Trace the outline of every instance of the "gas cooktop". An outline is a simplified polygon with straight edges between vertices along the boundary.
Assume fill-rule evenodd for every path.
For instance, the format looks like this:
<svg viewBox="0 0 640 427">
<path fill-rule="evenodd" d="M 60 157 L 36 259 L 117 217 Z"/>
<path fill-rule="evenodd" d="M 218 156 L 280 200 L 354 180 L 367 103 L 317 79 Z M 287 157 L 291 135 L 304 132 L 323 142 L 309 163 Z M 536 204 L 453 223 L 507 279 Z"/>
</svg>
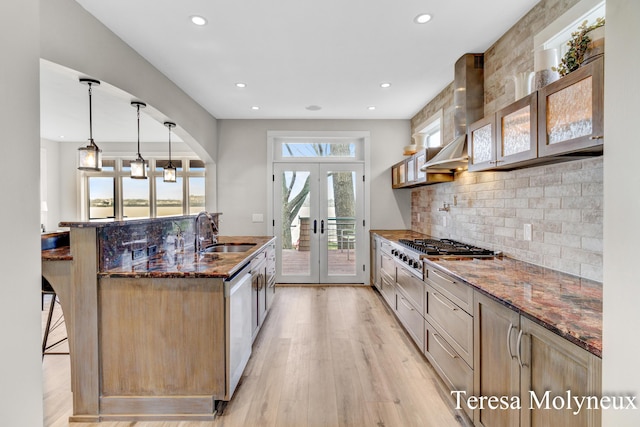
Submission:
<svg viewBox="0 0 640 427">
<path fill-rule="evenodd" d="M 500 253 L 453 240 L 449 239 L 400 239 L 399 243 L 422 254 L 434 256 L 454 256 L 477 257 L 492 257 L 500 255 Z"/>
</svg>

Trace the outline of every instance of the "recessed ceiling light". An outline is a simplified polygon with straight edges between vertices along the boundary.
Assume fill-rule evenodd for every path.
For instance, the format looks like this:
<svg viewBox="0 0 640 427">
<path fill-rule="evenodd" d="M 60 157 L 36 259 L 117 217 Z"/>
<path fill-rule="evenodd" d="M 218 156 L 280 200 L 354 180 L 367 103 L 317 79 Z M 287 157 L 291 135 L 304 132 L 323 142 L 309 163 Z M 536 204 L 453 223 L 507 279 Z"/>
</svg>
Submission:
<svg viewBox="0 0 640 427">
<path fill-rule="evenodd" d="M 66 137 L 64 135 L 60 135 L 59 138 L 63 139 Z"/>
<path fill-rule="evenodd" d="M 251 109 L 254 110 L 258 110 L 261 108 L 258 106 L 252 106 Z"/>
<path fill-rule="evenodd" d="M 418 24 L 423 24 L 429 22 L 432 18 L 433 17 L 429 14 L 425 13 L 417 15 L 414 19 L 414 22 Z"/>
<path fill-rule="evenodd" d="M 196 25 L 199 26 L 203 26 L 207 24 L 207 22 L 206 18 L 203 17 L 198 15 L 194 15 L 190 17 L 191 22 Z"/>
<path fill-rule="evenodd" d="M 376 107 L 374 106 L 370 106 L 369 105 L 368 110 L 372 111 L 376 109 Z"/>
<path fill-rule="evenodd" d="M 392 83 L 384 82 L 380 84 L 380 87 L 383 88 L 388 88 L 392 85 L 390 84 Z"/>
<path fill-rule="evenodd" d="M 246 86 L 246 84 L 241 82 L 239 82 L 235 84 L 236 87 L 241 88 L 245 88 Z"/>
<path fill-rule="evenodd" d="M 322 107 L 317 105 L 310 105 L 304 108 L 308 109 L 306 110 L 313 111 L 317 111 L 322 109 Z"/>
</svg>

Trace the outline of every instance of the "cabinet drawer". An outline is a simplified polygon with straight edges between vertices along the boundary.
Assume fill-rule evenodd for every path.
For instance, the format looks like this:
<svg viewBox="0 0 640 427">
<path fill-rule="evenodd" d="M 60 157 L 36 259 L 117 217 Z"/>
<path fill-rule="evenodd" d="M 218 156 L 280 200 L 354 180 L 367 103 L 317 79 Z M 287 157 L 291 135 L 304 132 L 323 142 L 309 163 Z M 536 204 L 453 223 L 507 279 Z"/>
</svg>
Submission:
<svg viewBox="0 0 640 427">
<path fill-rule="evenodd" d="M 465 361 L 469 366 L 473 367 L 473 317 L 461 309 L 432 286 L 427 283 L 426 306 L 425 317 L 437 330 Z"/>
<path fill-rule="evenodd" d="M 396 281 L 399 289 L 421 315 L 424 316 L 424 307 L 425 283 L 421 280 L 402 267 L 397 267 L 397 277 Z"/>
<path fill-rule="evenodd" d="M 394 283 L 396 280 L 396 268 L 395 264 L 394 259 L 382 252 L 380 260 L 380 267 L 381 271 L 387 274 L 392 280 Z"/>
<path fill-rule="evenodd" d="M 425 321 L 425 333 L 424 352 L 428 359 L 434 367 L 450 390 L 455 390 L 466 391 L 468 396 L 473 395 L 473 371 L 446 341 L 444 337 L 438 333 L 428 321 Z M 473 415 L 466 405 L 461 405 L 472 419 Z"/>
<path fill-rule="evenodd" d="M 450 300 L 469 314 L 473 315 L 473 291 L 472 287 L 468 285 L 456 280 L 445 273 L 428 266 L 426 266 L 424 276 L 425 274 L 425 281 L 447 297 Z"/>
<path fill-rule="evenodd" d="M 390 307 L 395 311 L 396 309 L 396 297 L 395 282 L 389 279 L 386 274 L 382 274 L 380 282 L 380 292 L 387 302 Z"/>
<path fill-rule="evenodd" d="M 425 321 L 422 316 L 401 293 L 397 293 L 397 312 L 398 316 L 420 350 L 424 352 L 424 325 Z"/>
</svg>

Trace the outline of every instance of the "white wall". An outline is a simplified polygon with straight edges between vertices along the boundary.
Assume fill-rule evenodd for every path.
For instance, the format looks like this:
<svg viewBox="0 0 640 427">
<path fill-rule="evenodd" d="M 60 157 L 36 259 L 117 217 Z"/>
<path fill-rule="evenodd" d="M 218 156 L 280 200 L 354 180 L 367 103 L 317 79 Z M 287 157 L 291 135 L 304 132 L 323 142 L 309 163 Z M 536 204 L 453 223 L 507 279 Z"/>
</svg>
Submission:
<svg viewBox="0 0 640 427">
<path fill-rule="evenodd" d="M 265 221 L 268 216 L 267 207 L 267 172 L 269 164 L 267 157 L 267 131 L 369 131 L 371 146 L 370 175 L 371 195 L 370 199 L 371 213 L 370 229 L 401 229 L 410 228 L 410 190 L 391 190 L 390 174 L 389 169 L 392 164 L 402 159 L 402 147 L 410 142 L 410 122 L 405 120 L 218 120 L 219 134 L 218 159 L 218 210 L 223 213 L 221 220 L 221 233 L 228 235 L 270 235 L 273 229 L 266 223 L 252 223 L 252 213 L 264 214 Z"/>
<path fill-rule="evenodd" d="M 0 146 L 0 156 L 5 179 L 0 188 L 0 197 L 4 206 L 0 210 L 0 222 L 2 226 L 2 245 L 0 251 L 0 289 L 4 302 L 0 310 L 0 322 L 2 326 L 2 339 L 0 371 L 0 424 L 8 426 L 42 426 L 42 385 L 40 287 L 40 221 L 39 170 L 40 147 L 39 124 L 39 55 L 38 0 L 3 0 L 0 4 L 0 49 L 3 55 L 0 70 L 0 116 L 4 125 L 2 131 L 3 142 Z"/>
<path fill-rule="evenodd" d="M 637 336 L 637 329 L 640 324 L 640 274 L 637 263 L 639 254 L 637 245 L 640 240 L 640 228 L 637 224 L 640 214 L 640 176 L 637 165 L 640 154 L 637 120 L 640 115 L 640 83 L 637 77 L 640 66 L 640 50 L 633 46 L 640 38 L 640 3 L 636 0 L 608 0 L 606 21 L 605 104 L 604 205 L 604 272 L 603 389 L 606 394 L 636 394 L 636 405 L 640 408 L 640 370 L 637 365 L 640 354 L 640 341 Z M 640 426 L 640 409 L 627 411 L 608 410 L 603 412 L 603 427 Z"/>
<path fill-rule="evenodd" d="M 42 189 L 43 198 L 47 203 L 48 211 L 43 216 L 44 223 L 46 231 L 55 231 L 59 222 L 61 221 L 60 213 L 61 209 L 60 202 L 61 185 L 60 180 L 60 166 L 62 163 L 60 157 L 60 145 L 58 142 L 42 139 L 41 142 L 41 151 L 44 157 L 44 168 L 41 167 L 42 180 L 45 181 Z"/>
</svg>

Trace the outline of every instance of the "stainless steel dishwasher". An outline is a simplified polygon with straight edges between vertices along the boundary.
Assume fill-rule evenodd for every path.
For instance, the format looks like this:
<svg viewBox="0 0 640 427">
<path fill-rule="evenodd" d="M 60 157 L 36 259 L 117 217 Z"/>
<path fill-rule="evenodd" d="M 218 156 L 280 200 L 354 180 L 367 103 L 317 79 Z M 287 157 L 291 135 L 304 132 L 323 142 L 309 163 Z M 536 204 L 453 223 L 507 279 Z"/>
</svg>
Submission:
<svg viewBox="0 0 640 427">
<path fill-rule="evenodd" d="M 227 400 L 230 400 L 237 386 L 251 354 L 252 348 L 252 305 L 251 272 L 249 263 L 225 282 L 225 293 L 227 297 L 226 307 L 227 311 L 226 318 L 228 327 L 227 334 L 226 366 L 228 379 L 226 392 Z"/>
</svg>

